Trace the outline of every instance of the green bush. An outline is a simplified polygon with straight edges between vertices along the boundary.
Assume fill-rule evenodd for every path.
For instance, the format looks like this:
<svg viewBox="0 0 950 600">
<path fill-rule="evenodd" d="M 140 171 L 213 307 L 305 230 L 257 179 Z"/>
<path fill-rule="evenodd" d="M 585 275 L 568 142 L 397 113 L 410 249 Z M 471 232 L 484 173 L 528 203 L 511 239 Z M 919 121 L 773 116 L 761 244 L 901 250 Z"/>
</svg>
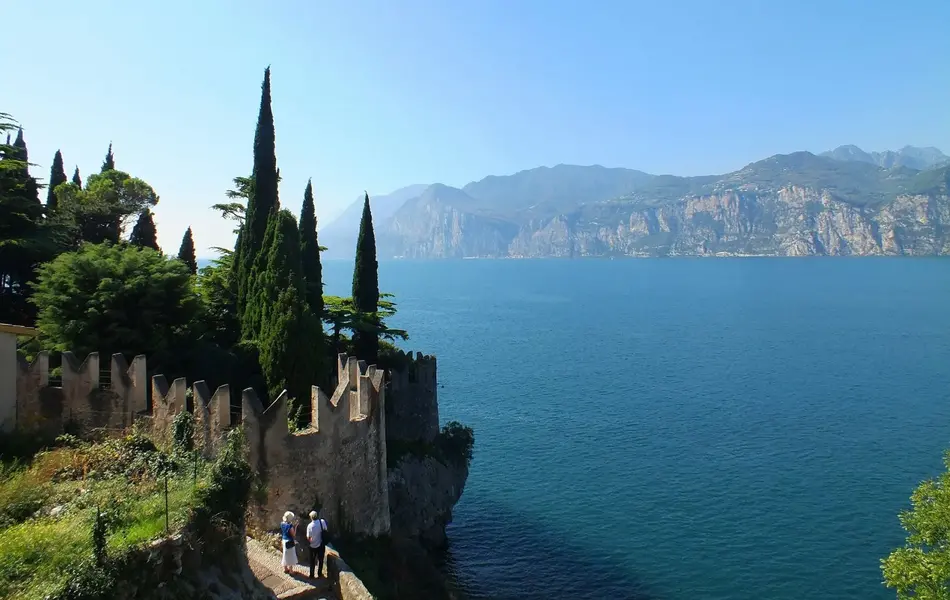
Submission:
<svg viewBox="0 0 950 600">
<path fill-rule="evenodd" d="M 474 440 L 474 430 L 456 421 L 452 421 L 446 424 L 436 438 L 435 443 L 440 455 L 446 460 L 457 465 L 463 464 L 467 466 L 473 458 Z"/>
<path fill-rule="evenodd" d="M 177 452 L 189 452 L 194 449 L 195 419 L 192 413 L 184 410 L 176 415 L 173 421 L 173 446 Z"/>
<path fill-rule="evenodd" d="M 202 534 L 207 533 L 217 524 L 229 524 L 239 529 L 243 527 L 247 508 L 255 482 L 254 473 L 245 455 L 245 438 L 243 430 L 239 428 L 229 432 L 225 442 L 211 466 L 208 485 L 199 490 L 198 499 L 199 505 L 195 514 L 196 529 Z"/>
</svg>

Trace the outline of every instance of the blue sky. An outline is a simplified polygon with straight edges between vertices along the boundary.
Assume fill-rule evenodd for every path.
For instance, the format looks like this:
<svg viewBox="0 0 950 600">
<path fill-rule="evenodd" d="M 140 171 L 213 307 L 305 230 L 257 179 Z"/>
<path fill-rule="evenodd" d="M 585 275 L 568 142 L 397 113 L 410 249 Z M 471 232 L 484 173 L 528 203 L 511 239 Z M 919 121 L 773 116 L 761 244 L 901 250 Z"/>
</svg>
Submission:
<svg viewBox="0 0 950 600">
<path fill-rule="evenodd" d="M 271 64 L 282 204 L 297 214 L 308 176 L 313 178 L 320 222 L 328 222 L 365 190 L 382 194 L 409 184 L 439 182 L 459 186 L 484 176 L 561 163 L 598 164 L 686 175 L 726 172 L 770 155 L 805 149 L 817 152 L 850 142 L 869 150 L 895 149 L 904 145 L 935 145 L 950 154 L 950 1 L 920 0 L 903 3 L 874 0 L 567 1 L 517 0 L 215 1 L 35 1 L 4 2 L 4 45 L 15 66 L 6 70 L 0 93 L 0 109 L 22 121 L 36 175 L 46 178 L 55 149 L 62 149 L 69 173 L 77 163 L 84 175 L 97 170 L 111 140 L 118 167 L 150 182 L 162 198 L 156 210 L 160 242 L 167 251 L 176 251 L 185 227 L 193 226 L 201 256 L 209 246 L 232 245 L 231 225 L 207 207 L 221 200 L 233 177 L 249 173 L 262 70 Z"/>
</svg>

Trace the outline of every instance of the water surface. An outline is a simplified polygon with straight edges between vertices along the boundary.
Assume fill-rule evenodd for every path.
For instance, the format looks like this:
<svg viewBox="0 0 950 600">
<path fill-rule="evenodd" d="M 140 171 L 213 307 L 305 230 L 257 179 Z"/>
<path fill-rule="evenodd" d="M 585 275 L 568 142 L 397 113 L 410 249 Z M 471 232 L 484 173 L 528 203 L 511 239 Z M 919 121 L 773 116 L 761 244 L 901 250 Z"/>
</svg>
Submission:
<svg viewBox="0 0 950 600">
<path fill-rule="evenodd" d="M 950 261 L 937 259 L 710 259 L 381 262 L 381 290 L 395 293 L 400 313 L 393 324 L 412 333 L 405 347 L 439 355 L 441 420 L 458 420 L 475 427 L 476 447 L 470 478 L 449 531 L 455 574 L 472 596 L 494 598 L 774 599 L 885 599 L 895 595 L 881 585 L 879 560 L 904 539 L 896 517 L 921 479 L 939 474 L 943 449 L 950 447 Z M 326 293 L 348 295 L 353 263 L 326 261 Z"/>
</svg>

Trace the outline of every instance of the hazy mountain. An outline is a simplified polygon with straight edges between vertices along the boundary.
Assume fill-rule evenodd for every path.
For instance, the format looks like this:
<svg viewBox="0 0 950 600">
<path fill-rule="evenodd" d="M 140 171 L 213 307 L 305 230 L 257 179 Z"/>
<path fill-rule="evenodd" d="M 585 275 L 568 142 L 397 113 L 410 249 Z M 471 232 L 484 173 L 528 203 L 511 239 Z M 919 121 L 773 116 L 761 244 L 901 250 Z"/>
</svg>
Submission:
<svg viewBox="0 0 950 600">
<path fill-rule="evenodd" d="M 860 162 L 872 164 L 886 168 L 891 168 L 901 166 L 918 170 L 922 170 L 950 164 L 950 158 L 935 147 L 920 147 L 906 146 L 897 151 L 867 152 L 854 145 L 845 145 L 819 155 L 841 161 Z"/>
<path fill-rule="evenodd" d="M 430 258 L 503 257 L 711 255 L 910 254 L 917 255 L 950 253 L 950 166 L 919 171 L 901 163 L 886 169 L 868 160 L 855 159 L 860 149 L 838 149 L 836 158 L 803 152 L 774 156 L 725 175 L 693 177 L 658 176 L 632 170 L 563 165 L 486 178 L 460 189 L 435 184 L 402 204 L 385 220 L 374 216 L 380 258 L 399 257 Z M 902 150 L 903 160 L 937 155 Z"/>
<path fill-rule="evenodd" d="M 348 206 L 340 216 L 326 225 L 320 227 L 318 232 L 319 243 L 328 249 L 323 253 L 326 258 L 350 258 L 354 256 L 364 200 L 364 196 L 360 195 L 353 203 Z M 374 222 L 378 224 L 384 222 L 408 200 L 421 194 L 428 186 L 424 184 L 417 184 L 402 188 L 388 194 L 371 196 L 370 199 Z"/>
</svg>

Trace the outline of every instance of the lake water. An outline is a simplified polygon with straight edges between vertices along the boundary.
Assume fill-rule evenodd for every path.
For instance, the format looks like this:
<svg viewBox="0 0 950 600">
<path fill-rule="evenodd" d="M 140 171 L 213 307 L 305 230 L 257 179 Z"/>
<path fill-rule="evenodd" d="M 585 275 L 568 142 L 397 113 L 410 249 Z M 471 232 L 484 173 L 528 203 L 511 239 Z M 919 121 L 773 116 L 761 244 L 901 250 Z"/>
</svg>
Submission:
<svg viewBox="0 0 950 600">
<path fill-rule="evenodd" d="M 470 477 L 449 531 L 455 575 L 471 596 L 487 598 L 694 599 L 885 599 L 896 595 L 882 586 L 879 560 L 904 539 L 897 517 L 918 482 L 940 473 L 942 454 L 950 445 L 950 261 L 937 259 L 712 259 L 381 262 L 381 291 L 395 293 L 400 310 L 394 324 L 411 331 L 405 347 L 439 355 L 441 419 L 461 421 L 475 428 L 476 446 Z M 325 262 L 326 293 L 348 295 L 353 263 Z"/>
</svg>

